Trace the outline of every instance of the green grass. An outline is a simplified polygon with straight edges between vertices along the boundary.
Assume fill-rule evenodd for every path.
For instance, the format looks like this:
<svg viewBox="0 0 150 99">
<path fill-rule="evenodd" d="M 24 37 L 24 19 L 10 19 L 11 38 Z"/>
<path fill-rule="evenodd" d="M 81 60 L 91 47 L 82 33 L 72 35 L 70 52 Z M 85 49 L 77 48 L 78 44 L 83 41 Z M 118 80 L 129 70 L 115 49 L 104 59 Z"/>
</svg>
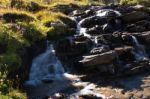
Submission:
<svg viewBox="0 0 150 99">
<path fill-rule="evenodd" d="M 146 6 L 150 6 L 150 4 L 149 0 L 120 0 L 120 4 L 123 5 L 131 5 L 140 4 Z"/>
<path fill-rule="evenodd" d="M 1 92 L 0 98 L 5 99 L 9 98 L 18 99 L 24 99 L 26 98 L 25 94 L 19 91 L 22 80 L 23 81 L 27 78 L 29 70 L 26 66 L 25 63 L 25 57 L 27 53 L 26 52 L 27 48 L 31 48 L 38 44 L 37 43 L 37 42 L 41 42 L 49 37 L 49 39 L 56 39 L 60 37 L 68 35 L 72 35 L 73 33 L 70 27 L 66 27 L 66 25 L 58 26 L 52 26 L 47 24 L 51 24 L 51 22 L 58 22 L 63 24 L 67 24 L 68 26 L 73 23 L 72 22 L 66 15 L 61 12 L 57 11 L 58 12 L 51 11 L 51 9 L 58 9 L 51 5 L 55 3 L 54 2 L 48 5 L 43 2 L 41 3 L 37 1 L 31 2 L 23 0 L 17 1 L 13 6 L 11 9 L 11 5 L 10 1 L 4 2 L 7 0 L 1 0 L 0 4 L 4 7 L 0 8 L 0 17 L 1 15 L 0 22 L 0 94 Z M 68 0 L 66 3 L 68 2 L 68 4 L 69 4 Z M 67 3 L 66 6 L 68 6 Z"/>
</svg>

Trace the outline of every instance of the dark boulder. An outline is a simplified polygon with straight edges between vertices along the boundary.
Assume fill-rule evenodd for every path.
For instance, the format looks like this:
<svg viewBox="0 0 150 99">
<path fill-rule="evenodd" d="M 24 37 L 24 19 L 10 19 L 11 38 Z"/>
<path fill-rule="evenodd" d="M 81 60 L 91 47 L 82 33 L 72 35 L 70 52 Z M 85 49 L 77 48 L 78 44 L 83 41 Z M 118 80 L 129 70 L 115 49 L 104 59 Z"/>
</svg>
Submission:
<svg viewBox="0 0 150 99">
<path fill-rule="evenodd" d="M 79 64 L 80 62 L 83 66 L 84 67 L 90 67 L 99 66 L 105 64 L 112 64 L 116 57 L 117 57 L 117 53 L 114 51 L 109 51 L 104 53 L 93 55 L 83 56 L 83 60 L 79 61 Z"/>
<path fill-rule="evenodd" d="M 125 23 L 131 23 L 136 22 L 141 20 L 146 19 L 148 18 L 148 14 L 140 11 L 133 11 L 133 12 L 125 14 L 122 18 Z"/>
<path fill-rule="evenodd" d="M 123 43 L 124 44 L 132 46 L 133 44 L 133 40 L 131 35 L 127 33 L 128 34 L 124 34 L 122 35 Z"/>
<path fill-rule="evenodd" d="M 150 31 L 145 32 L 141 33 L 140 37 L 146 42 L 144 43 L 150 44 Z"/>
<path fill-rule="evenodd" d="M 121 47 L 118 47 L 114 49 L 118 55 L 118 58 L 119 60 L 124 62 L 125 63 L 131 62 L 135 60 L 134 56 L 132 52 L 134 48 L 131 46 L 125 46 Z"/>
<path fill-rule="evenodd" d="M 106 33 L 113 33 L 115 31 L 112 24 L 106 23 L 108 24 L 103 25 L 103 32 Z"/>
<path fill-rule="evenodd" d="M 126 27 L 126 31 L 131 32 L 143 32 L 147 30 L 146 27 L 141 25 L 142 26 L 134 24 L 131 24 Z"/>
<path fill-rule="evenodd" d="M 125 52 L 129 52 L 133 50 L 133 47 L 131 46 L 124 46 L 122 47 L 118 47 L 114 49 L 118 54 L 119 55 L 120 55 Z"/>
<path fill-rule="evenodd" d="M 102 46 L 94 48 L 90 51 L 90 54 L 98 54 L 109 51 L 110 50 L 109 46 L 105 45 L 102 45 Z"/>
<path fill-rule="evenodd" d="M 88 94 L 90 95 L 81 95 L 80 94 L 79 99 L 103 99 L 100 97 L 98 97 L 95 95 Z"/>
<path fill-rule="evenodd" d="M 106 22 L 106 18 L 102 18 L 97 16 L 90 16 L 92 17 L 88 17 L 80 21 L 80 23 L 79 23 L 81 27 L 85 28 L 89 28 L 95 26 L 96 25 L 100 25 L 100 26 L 105 24 Z"/>
<path fill-rule="evenodd" d="M 127 70 L 126 68 L 123 73 L 126 75 L 131 75 L 143 72 L 148 71 L 150 70 L 150 66 L 148 61 L 144 61 L 142 62 L 138 62 L 131 64 L 130 65 Z"/>
<path fill-rule="evenodd" d="M 73 56 L 76 55 L 74 56 L 78 55 L 77 56 L 81 54 L 81 55 L 89 50 L 91 45 L 91 40 L 83 36 L 77 36 L 74 38 L 72 38 L 68 39 L 70 38 L 63 39 L 58 41 L 56 45 L 56 50 L 59 56 L 60 55 L 68 55 L 71 56 L 69 55 Z"/>
<path fill-rule="evenodd" d="M 87 29 L 86 33 L 92 35 L 92 36 L 95 35 L 102 34 L 103 32 L 102 27 L 97 25 L 95 27 L 89 28 Z"/>
</svg>

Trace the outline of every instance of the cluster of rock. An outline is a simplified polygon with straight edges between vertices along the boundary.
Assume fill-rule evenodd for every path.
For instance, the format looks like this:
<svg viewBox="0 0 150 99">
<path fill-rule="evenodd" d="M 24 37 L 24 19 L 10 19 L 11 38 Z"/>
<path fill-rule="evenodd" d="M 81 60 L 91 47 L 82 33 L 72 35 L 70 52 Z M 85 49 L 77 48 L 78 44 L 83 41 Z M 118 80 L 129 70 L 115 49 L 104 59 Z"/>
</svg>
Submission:
<svg viewBox="0 0 150 99">
<path fill-rule="evenodd" d="M 114 5 L 110 6 L 104 6 L 106 7 L 98 6 L 90 7 L 83 10 L 79 9 L 74 11 L 70 14 L 71 18 L 77 23 L 76 30 L 77 34 L 71 37 L 59 40 L 56 45 L 56 50 L 59 57 L 64 61 L 71 62 L 75 68 L 79 69 L 83 72 L 93 72 L 98 71 L 96 72 L 102 73 L 118 75 L 131 74 L 138 73 L 142 71 L 148 70 L 150 69 L 148 52 L 150 41 L 150 11 L 146 8 L 140 5 L 134 6 L 125 6 Z"/>
</svg>

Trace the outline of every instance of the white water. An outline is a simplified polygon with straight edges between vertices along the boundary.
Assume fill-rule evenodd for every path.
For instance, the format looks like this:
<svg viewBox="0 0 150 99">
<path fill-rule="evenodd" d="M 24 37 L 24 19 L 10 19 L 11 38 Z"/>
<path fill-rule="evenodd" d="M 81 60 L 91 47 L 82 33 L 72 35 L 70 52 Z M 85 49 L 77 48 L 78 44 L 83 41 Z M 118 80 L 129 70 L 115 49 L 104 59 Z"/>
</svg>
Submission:
<svg viewBox="0 0 150 99">
<path fill-rule="evenodd" d="M 103 17 L 105 17 L 107 13 L 111 11 L 115 13 L 117 16 L 121 16 L 121 13 L 118 11 L 110 9 L 102 9 L 96 12 L 96 16 Z"/>
<path fill-rule="evenodd" d="M 139 43 L 136 37 L 134 36 L 132 36 L 133 41 L 135 45 L 135 51 L 133 51 L 133 53 L 135 56 L 136 60 L 140 61 L 143 60 L 147 60 L 148 59 L 147 56 L 145 49 L 145 47 Z"/>
<path fill-rule="evenodd" d="M 43 82 L 41 81 L 44 80 L 61 80 L 63 79 L 64 69 L 61 63 L 57 58 L 55 54 L 55 51 L 52 44 L 48 45 L 48 46 L 45 52 L 42 54 L 38 56 L 33 60 L 31 68 L 29 77 L 29 81 L 27 81 L 27 85 L 28 84 L 35 86 Z"/>
<path fill-rule="evenodd" d="M 76 97 L 79 95 L 84 94 L 92 94 L 97 96 L 98 97 L 104 97 L 104 96 L 91 90 L 96 88 L 92 86 L 87 83 L 88 84 L 86 84 L 80 80 L 79 76 L 73 75 L 66 73 L 65 72 L 63 67 L 61 63 L 58 59 L 55 54 L 55 51 L 52 44 L 48 45 L 48 46 L 45 52 L 38 56 L 34 59 L 32 65 L 29 77 L 29 79 L 26 83 L 27 85 L 32 86 L 33 86 L 31 90 L 30 95 L 31 99 L 38 97 L 36 98 L 42 97 L 49 96 L 60 91 L 60 90 L 64 90 L 67 88 L 71 87 L 72 85 L 76 85 L 80 84 L 80 86 L 83 86 L 83 89 L 80 91 L 74 93 L 73 95 Z M 50 83 L 44 83 L 43 80 L 50 81 L 52 80 L 54 82 Z M 74 99 L 76 99 L 75 97 Z"/>
<path fill-rule="evenodd" d="M 77 25 L 76 33 L 78 34 L 82 34 L 87 37 L 89 38 L 93 38 L 92 37 L 91 35 L 86 33 L 86 29 L 88 28 L 85 28 L 81 27 L 81 23 L 85 21 L 87 19 L 91 17 L 91 18 L 96 16 L 91 16 L 86 18 L 85 18 L 78 22 L 79 21 L 76 21 Z M 98 10 L 96 13 L 97 18 L 98 17 L 102 17 L 100 18 L 105 17 L 106 17 L 106 14 L 111 11 L 114 11 L 112 12 L 116 13 L 117 16 L 121 16 L 121 13 L 118 11 L 110 9 L 100 9 L 102 10 Z"/>
</svg>

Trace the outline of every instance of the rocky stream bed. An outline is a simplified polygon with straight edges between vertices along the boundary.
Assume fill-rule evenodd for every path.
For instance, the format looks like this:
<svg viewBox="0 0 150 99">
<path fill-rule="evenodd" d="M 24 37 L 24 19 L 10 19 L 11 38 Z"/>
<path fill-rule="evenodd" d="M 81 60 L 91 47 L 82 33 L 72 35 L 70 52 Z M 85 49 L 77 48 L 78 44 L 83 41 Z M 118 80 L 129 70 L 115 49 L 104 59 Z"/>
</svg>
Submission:
<svg viewBox="0 0 150 99">
<path fill-rule="evenodd" d="M 75 10 L 69 14 L 70 18 L 76 25 L 74 29 L 76 31 L 76 35 L 68 37 L 62 38 L 56 41 L 52 41 L 48 42 L 48 46 L 47 51 L 34 59 L 31 69 L 30 78 L 26 83 L 28 90 L 29 98 L 34 99 L 41 99 L 50 97 L 50 99 L 149 99 L 150 97 L 150 72 L 149 74 L 150 66 L 149 56 L 150 50 L 150 13 L 149 9 L 144 7 L 140 5 L 132 6 L 128 6 L 112 5 L 110 6 L 93 6 L 87 7 L 80 9 Z M 65 25 L 60 23 L 54 23 L 50 25 Z"/>
</svg>

